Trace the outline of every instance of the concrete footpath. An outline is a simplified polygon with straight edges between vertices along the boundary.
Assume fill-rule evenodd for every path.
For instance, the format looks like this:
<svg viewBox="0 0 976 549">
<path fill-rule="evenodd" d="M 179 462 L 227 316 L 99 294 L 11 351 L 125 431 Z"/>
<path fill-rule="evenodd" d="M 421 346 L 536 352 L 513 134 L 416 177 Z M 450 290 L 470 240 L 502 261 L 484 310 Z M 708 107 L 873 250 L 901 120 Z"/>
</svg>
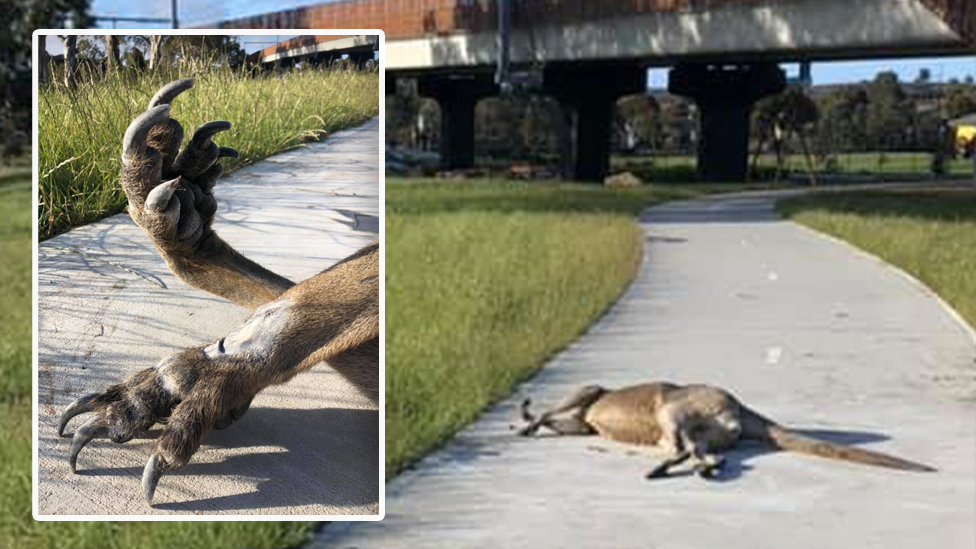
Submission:
<svg viewBox="0 0 976 549">
<path fill-rule="evenodd" d="M 245 416 L 226 430 L 209 432 L 199 452 L 185 468 L 162 477 L 151 511 L 141 495 L 140 478 L 152 441 L 161 428 L 121 446 L 98 438 L 79 454 L 77 475 L 71 475 L 67 460 L 71 439 L 56 437 L 58 415 L 73 399 L 108 386 L 182 348 L 217 340 L 250 315 L 245 309 L 182 283 L 169 272 L 144 232 L 123 213 L 41 243 L 39 250 L 39 370 L 38 374 L 39 458 L 38 508 L 41 514 L 115 515 L 156 514 L 377 514 L 380 469 L 377 407 L 323 364 L 287 383 L 261 392 Z M 214 189 L 219 206 L 214 226 L 221 236 L 249 258 L 294 281 L 305 280 L 379 237 L 379 120 L 374 118 L 362 126 L 332 135 L 326 141 L 277 155 L 222 178 Z M 72 433 L 85 419 L 79 416 L 70 423 L 65 434 Z"/>
<path fill-rule="evenodd" d="M 663 205 L 648 211 L 642 220 L 647 252 L 638 277 L 617 305 L 588 332 L 507 400 L 491 408 L 449 443 L 388 484 L 385 521 L 327 526 L 311 548 L 550 548 L 663 549 L 824 547 L 972 549 L 976 544 L 976 340 L 927 291 L 887 264 L 774 215 L 772 196 L 741 195 Z M 652 380 L 722 385 L 763 414 L 813 436 L 895 454 L 938 467 L 938 473 L 909 473 L 747 447 L 730 453 L 726 470 L 714 482 L 687 475 L 647 482 L 642 476 L 658 461 L 648 450 L 593 438 L 523 438 L 514 435 L 520 401 L 530 396 L 537 406 L 554 403 L 578 387 L 592 383 L 616 387 Z"/>
</svg>

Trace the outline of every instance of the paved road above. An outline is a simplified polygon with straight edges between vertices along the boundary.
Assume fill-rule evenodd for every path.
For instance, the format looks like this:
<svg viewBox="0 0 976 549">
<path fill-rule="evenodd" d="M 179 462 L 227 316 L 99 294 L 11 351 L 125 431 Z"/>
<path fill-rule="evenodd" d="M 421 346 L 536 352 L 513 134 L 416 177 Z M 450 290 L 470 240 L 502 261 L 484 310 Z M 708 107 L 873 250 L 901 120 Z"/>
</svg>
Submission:
<svg viewBox="0 0 976 549">
<path fill-rule="evenodd" d="M 387 517 L 382 523 L 330 525 L 313 548 L 555 548 L 672 549 L 781 547 L 940 548 L 971 549 L 976 543 L 976 385 L 973 375 L 976 344 L 970 332 L 948 315 L 932 294 L 885 263 L 775 216 L 772 196 L 740 195 L 660 206 L 648 211 L 642 220 L 648 250 L 639 275 L 620 302 L 584 336 L 504 402 L 494 406 L 445 446 L 387 485 Z M 509 427 L 517 421 L 517 405 L 528 395 L 538 404 L 552 404 L 581 385 L 596 383 L 616 387 L 649 380 L 710 383 L 728 388 L 754 409 L 814 436 L 892 453 L 936 466 L 938 473 L 908 473 L 747 447 L 730 453 L 726 472 L 714 482 L 687 475 L 649 482 L 642 477 L 657 460 L 643 449 L 592 438 L 519 438 Z"/>
<path fill-rule="evenodd" d="M 71 439 L 56 437 L 57 416 L 72 399 L 106 387 L 180 349 L 217 340 L 250 315 L 247 310 L 182 283 L 170 273 L 145 234 L 124 214 L 79 228 L 39 245 L 39 510 L 41 514 L 142 514 L 150 511 L 142 497 L 139 481 L 152 441 L 142 437 L 120 446 L 101 438 L 91 443 L 78 458 L 78 475 L 70 474 L 67 458 Z M 154 513 L 299 514 L 373 514 L 378 512 L 379 469 L 378 409 L 338 375 L 322 364 L 284 385 L 272 387 L 257 396 L 247 414 L 230 428 L 208 434 L 201 449 L 184 469 L 164 476 L 156 493 Z M 379 121 L 374 119 L 359 127 L 334 134 L 324 142 L 277 155 L 221 179 L 214 190 L 220 204 L 214 227 L 226 241 L 250 258 L 293 281 L 305 280 L 379 237 Z M 72 434 L 84 419 L 76 417 L 65 431 Z"/>
</svg>

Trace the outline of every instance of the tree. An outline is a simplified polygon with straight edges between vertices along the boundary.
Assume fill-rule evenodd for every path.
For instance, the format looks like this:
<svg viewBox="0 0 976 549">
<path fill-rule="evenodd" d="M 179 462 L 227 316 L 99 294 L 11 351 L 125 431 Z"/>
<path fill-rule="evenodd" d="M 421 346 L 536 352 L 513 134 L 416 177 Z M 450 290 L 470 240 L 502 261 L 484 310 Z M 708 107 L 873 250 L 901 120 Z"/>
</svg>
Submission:
<svg viewBox="0 0 976 549">
<path fill-rule="evenodd" d="M 947 86 L 944 98 L 945 116 L 950 120 L 976 112 L 976 87 L 965 84 L 957 84 Z"/>
<path fill-rule="evenodd" d="M 868 101 L 866 121 L 867 140 L 870 146 L 881 151 L 892 151 L 903 147 L 911 136 L 912 114 L 915 110 L 913 102 L 907 98 L 895 72 L 881 72 L 876 76 L 875 80 L 867 85 L 866 90 Z"/>
<path fill-rule="evenodd" d="M 754 120 L 757 132 L 761 139 L 772 139 L 777 157 L 777 181 L 782 171 L 784 162 L 784 146 L 791 136 L 795 136 L 799 141 L 807 162 L 808 170 L 812 186 L 817 184 L 813 162 L 807 136 L 809 130 L 819 119 L 819 110 L 816 104 L 800 87 L 790 86 L 782 93 L 765 98 L 758 103 Z"/>
<path fill-rule="evenodd" d="M 60 35 L 58 37 L 61 41 L 65 51 L 64 56 L 64 84 L 69 88 L 73 89 L 76 83 L 77 71 L 77 41 L 78 37 L 75 35 L 64 36 Z"/>
<path fill-rule="evenodd" d="M 151 65 L 154 69 L 158 63 L 169 64 L 193 62 L 194 63 L 235 66 L 243 62 L 245 53 L 236 36 L 230 35 L 182 35 L 168 37 L 164 40 L 159 39 L 157 63 L 153 63 L 151 50 Z"/>
<path fill-rule="evenodd" d="M 844 87 L 820 98 L 818 106 L 822 116 L 817 128 L 816 147 L 820 156 L 826 156 L 831 153 L 840 152 L 862 151 L 867 149 L 866 124 L 868 97 L 862 85 Z"/>
<path fill-rule="evenodd" d="M 629 150 L 641 145 L 652 145 L 657 141 L 659 130 L 659 114 L 660 108 L 657 102 L 652 96 L 645 94 L 638 94 L 624 97 L 617 102 L 616 132 L 618 145 Z"/>
<path fill-rule="evenodd" d="M 107 67 L 109 71 L 113 71 L 118 70 L 120 63 L 120 41 L 118 35 L 104 35 L 106 54 Z"/>
<path fill-rule="evenodd" d="M 146 69 L 147 65 L 144 54 L 143 54 L 142 50 L 137 47 L 129 47 L 122 57 L 122 63 L 126 69 L 137 70 L 142 70 Z"/>
<path fill-rule="evenodd" d="M 931 73 L 930 69 L 922 67 L 919 71 L 914 83 L 920 83 L 922 84 L 931 82 Z"/>
<path fill-rule="evenodd" d="M 6 0 L 0 12 L 0 28 L 5 29 L 0 34 L 0 127 L 0 137 L 6 151 L 9 139 L 22 139 L 23 135 L 28 135 L 31 127 L 30 107 L 31 93 L 31 51 L 33 30 L 40 28 L 62 28 L 70 19 L 77 28 L 87 26 L 89 22 L 86 16 L 89 0 Z"/>
<path fill-rule="evenodd" d="M 162 52 L 162 47 L 164 40 L 167 37 L 160 35 L 150 35 L 148 39 L 149 49 L 149 70 L 155 70 L 159 65 Z"/>
</svg>

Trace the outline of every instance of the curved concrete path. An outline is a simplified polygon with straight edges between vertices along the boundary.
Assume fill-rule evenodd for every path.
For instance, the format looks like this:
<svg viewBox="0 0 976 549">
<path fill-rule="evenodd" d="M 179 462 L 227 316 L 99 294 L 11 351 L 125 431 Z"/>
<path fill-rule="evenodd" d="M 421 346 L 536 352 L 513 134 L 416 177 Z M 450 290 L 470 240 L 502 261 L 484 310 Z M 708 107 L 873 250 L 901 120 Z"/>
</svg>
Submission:
<svg viewBox="0 0 976 549">
<path fill-rule="evenodd" d="M 641 272 L 622 300 L 597 325 L 509 398 L 491 409 L 444 447 L 387 485 L 386 518 L 381 523 L 329 525 L 312 546 L 317 548 L 542 548 L 591 547 L 620 549 L 877 547 L 886 549 L 930 547 L 970 549 L 976 545 L 976 387 L 974 376 L 975 343 L 970 333 L 946 313 L 931 294 L 888 265 L 775 216 L 771 196 L 741 195 L 665 205 L 648 211 L 642 220 L 647 248 Z M 712 483 L 690 475 L 650 482 L 642 479 L 656 459 L 642 449 L 588 437 L 523 439 L 512 434 L 519 402 L 528 395 L 538 404 L 555 402 L 581 385 L 596 382 L 612 387 L 656 379 L 717 384 L 730 389 L 745 402 L 781 422 L 833 440 L 890 452 L 939 467 L 939 473 L 906 473 L 789 454 L 767 453 L 755 446 L 730 453 L 728 471 Z"/>
<path fill-rule="evenodd" d="M 39 246 L 38 507 L 39 514 L 135 515 L 150 512 L 141 495 L 139 481 L 152 439 L 139 438 L 120 446 L 103 439 L 94 441 L 79 455 L 77 476 L 70 473 L 67 458 L 71 439 L 56 437 L 58 413 L 74 398 L 114 383 L 182 348 L 216 340 L 250 315 L 245 309 L 182 283 L 169 272 L 146 235 L 123 213 L 50 239 Z M 380 479 L 377 407 L 323 364 L 285 384 L 267 389 L 256 398 L 247 414 L 230 428 L 209 433 L 191 463 L 178 472 L 163 477 L 154 499 L 154 514 L 284 514 L 289 515 L 378 514 Z M 271 157 L 219 180 L 216 190 L 219 206 L 215 227 L 222 237 L 247 256 L 294 281 L 306 279 L 379 237 L 379 121 L 375 118 L 362 126 L 332 135 L 325 141 Z M 65 431 L 70 434 L 85 420 L 76 417 Z"/>
</svg>

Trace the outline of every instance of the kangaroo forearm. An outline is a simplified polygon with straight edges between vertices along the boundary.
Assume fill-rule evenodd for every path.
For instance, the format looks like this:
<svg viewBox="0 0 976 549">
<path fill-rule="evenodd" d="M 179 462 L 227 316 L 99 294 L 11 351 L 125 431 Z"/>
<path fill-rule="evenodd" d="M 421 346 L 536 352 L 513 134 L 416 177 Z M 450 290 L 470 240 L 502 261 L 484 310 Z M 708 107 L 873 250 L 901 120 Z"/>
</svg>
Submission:
<svg viewBox="0 0 976 549">
<path fill-rule="evenodd" d="M 211 359 L 238 357 L 244 360 L 238 364 L 249 371 L 240 373 L 253 379 L 261 387 L 282 382 L 322 361 L 328 361 L 344 371 L 355 370 L 358 364 L 375 363 L 378 356 L 379 321 L 378 276 L 378 247 L 368 246 L 352 257 L 295 286 L 277 298 L 258 307 L 248 320 L 217 342 L 204 348 L 204 354 Z"/>
<path fill-rule="evenodd" d="M 221 239 L 214 232 L 202 246 L 192 250 L 170 250 L 159 248 L 170 269 L 175 275 L 188 284 L 227 299 L 252 310 L 277 298 L 295 284 L 291 281 L 246 258 Z"/>
</svg>

